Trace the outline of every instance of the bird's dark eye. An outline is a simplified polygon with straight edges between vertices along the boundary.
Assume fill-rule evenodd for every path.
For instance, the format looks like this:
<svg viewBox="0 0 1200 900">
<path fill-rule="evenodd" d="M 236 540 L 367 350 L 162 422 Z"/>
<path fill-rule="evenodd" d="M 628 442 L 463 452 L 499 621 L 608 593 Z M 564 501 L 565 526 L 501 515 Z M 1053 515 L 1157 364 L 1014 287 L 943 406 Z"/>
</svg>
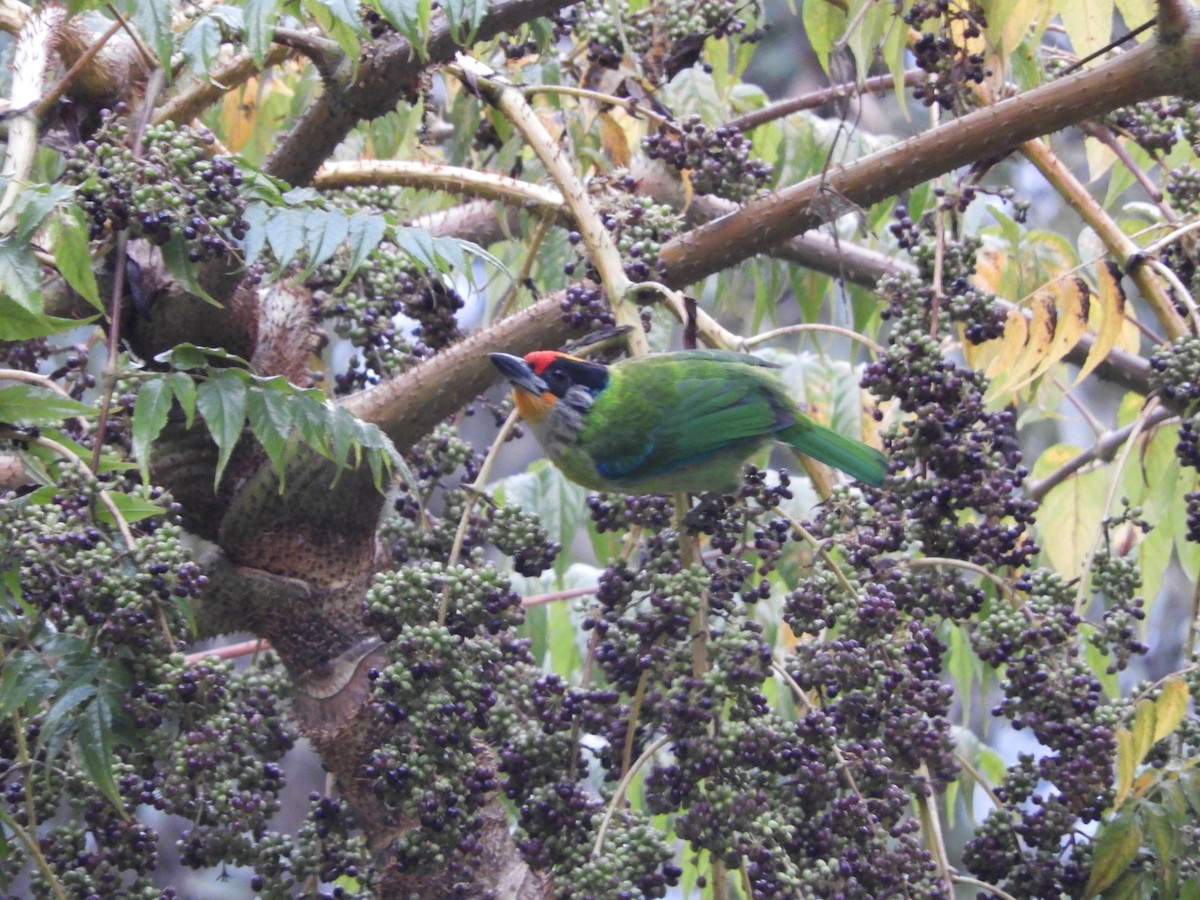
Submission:
<svg viewBox="0 0 1200 900">
<path fill-rule="evenodd" d="M 550 369 L 542 376 L 551 392 L 561 397 L 570 386 L 570 381 L 566 373 L 558 369 Z"/>
</svg>

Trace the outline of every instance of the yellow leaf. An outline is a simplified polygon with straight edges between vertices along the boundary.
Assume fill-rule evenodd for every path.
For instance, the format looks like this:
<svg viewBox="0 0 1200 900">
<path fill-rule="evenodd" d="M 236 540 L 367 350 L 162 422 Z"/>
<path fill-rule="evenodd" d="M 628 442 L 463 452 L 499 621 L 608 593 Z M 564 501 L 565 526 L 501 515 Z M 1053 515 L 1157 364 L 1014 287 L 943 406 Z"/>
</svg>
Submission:
<svg viewBox="0 0 1200 900">
<path fill-rule="evenodd" d="M 1008 370 L 1023 349 L 1028 337 L 1028 323 L 1023 313 L 1018 308 L 1010 308 L 1007 313 L 1004 331 L 1000 337 L 977 344 L 964 340 L 962 345 L 965 358 L 969 366 L 983 372 L 989 377 Z"/>
<path fill-rule="evenodd" d="M 1113 805 L 1114 810 L 1119 809 L 1122 804 L 1129 794 L 1133 783 L 1137 762 L 1134 757 L 1133 742 L 1133 735 L 1128 729 L 1122 728 L 1116 732 L 1117 762 L 1117 779 L 1116 790 Z"/>
<path fill-rule="evenodd" d="M 1155 702 L 1157 716 L 1152 741 L 1157 742 L 1172 733 L 1182 721 L 1186 713 L 1189 700 L 1189 691 L 1187 683 L 1182 678 L 1172 678 L 1163 684 L 1161 693 Z"/>
<path fill-rule="evenodd" d="M 1142 832 L 1136 820 L 1131 816 L 1121 816 L 1105 824 L 1096 838 L 1092 867 L 1087 885 L 1080 896 L 1090 898 L 1102 892 L 1125 874 L 1141 848 Z"/>
<path fill-rule="evenodd" d="M 990 406 L 1014 393 L 1030 381 L 1026 376 L 1036 368 L 1048 354 L 1053 344 L 1057 326 L 1057 312 L 1054 301 L 1047 293 L 1041 293 L 1033 302 L 1032 318 L 1028 325 L 1028 336 L 1023 349 L 1008 369 L 998 372 L 987 392 L 985 400 Z"/>
<path fill-rule="evenodd" d="M 600 127 L 600 135 L 602 147 L 613 165 L 617 167 L 627 167 L 631 160 L 631 153 L 625 130 L 616 121 L 610 113 L 604 112 L 598 116 Z"/>
<path fill-rule="evenodd" d="M 1094 327 L 1096 338 L 1075 383 L 1078 384 L 1092 372 L 1115 346 L 1125 324 L 1126 295 L 1120 284 L 1120 271 L 1114 264 L 1107 261 L 1097 266 L 1096 275 L 1097 292 L 1096 297 L 1097 302 L 1091 304 L 1090 319 Z"/>
<path fill-rule="evenodd" d="M 1112 35 L 1113 15 L 1113 0 L 1071 0 L 1071 2 L 1059 4 L 1060 19 L 1077 55 L 1083 57 L 1099 49 L 1108 43 Z"/>
<path fill-rule="evenodd" d="M 1066 281 L 1055 281 L 1051 292 L 1055 300 L 1055 330 L 1053 339 L 1045 357 L 1029 377 L 1030 382 L 1044 374 L 1067 355 L 1087 330 L 1088 311 L 1090 304 L 1090 292 L 1085 282 L 1077 278 Z"/>
<path fill-rule="evenodd" d="M 1144 698 L 1137 705 L 1135 716 L 1131 728 L 1133 739 L 1134 764 L 1138 765 L 1142 762 L 1153 744 L 1156 718 L 1156 708 L 1154 702 Z"/>
<path fill-rule="evenodd" d="M 1053 568 L 1067 579 L 1079 578 L 1085 560 L 1095 544 L 1102 519 L 1106 513 L 1105 503 L 1108 487 L 1107 466 L 1087 472 L 1074 474 L 1051 489 L 1044 499 L 1038 519 L 1045 557 Z M 1078 454 L 1078 448 L 1063 443 L 1048 448 L 1034 464 L 1033 480 L 1045 478 Z"/>
<path fill-rule="evenodd" d="M 1089 180 L 1095 182 L 1110 168 L 1117 159 L 1116 153 L 1107 145 L 1093 137 L 1088 136 L 1085 140 L 1085 148 L 1088 167 Z"/>
</svg>

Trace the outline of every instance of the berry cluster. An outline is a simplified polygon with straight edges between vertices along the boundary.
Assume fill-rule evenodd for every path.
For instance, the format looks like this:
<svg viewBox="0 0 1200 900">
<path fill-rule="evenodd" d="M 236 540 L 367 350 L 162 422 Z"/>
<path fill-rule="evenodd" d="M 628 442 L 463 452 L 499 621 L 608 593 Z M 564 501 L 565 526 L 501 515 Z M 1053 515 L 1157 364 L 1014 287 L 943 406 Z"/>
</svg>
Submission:
<svg viewBox="0 0 1200 900">
<path fill-rule="evenodd" d="M 745 202 L 763 192 L 769 184 L 774 170 L 770 165 L 752 156 L 752 143 L 737 129 L 730 126 L 709 127 L 703 124 L 699 115 L 695 114 L 674 126 L 668 126 L 643 138 L 643 147 L 650 159 L 658 159 L 688 175 L 693 189 L 699 194 L 711 194 L 738 202 Z"/>
<path fill-rule="evenodd" d="M 882 398 L 893 398 L 910 417 L 886 442 L 893 466 L 907 465 L 911 475 L 865 505 L 835 494 L 813 532 L 828 539 L 843 535 L 843 552 L 856 571 L 875 572 L 853 601 L 831 599 L 840 589 L 828 579 L 788 598 L 794 630 L 836 627 L 830 660 L 800 683 L 835 689 L 839 705 L 867 676 L 873 658 L 886 657 L 878 642 L 879 629 L 898 629 L 913 636 L 902 664 L 916 667 L 908 678 L 917 686 L 931 667 L 936 672 L 942 651 L 931 629 L 940 620 L 973 623 L 971 642 L 982 661 L 1000 673 L 1001 698 L 992 713 L 1030 731 L 1049 752 L 1020 760 L 995 793 L 1001 801 L 967 845 L 963 862 L 979 878 L 1029 897 L 1078 892 L 1087 879 L 1092 847 L 1079 837 L 1079 824 L 1096 820 L 1110 802 L 1117 708 L 1107 702 L 1082 653 L 1075 588 L 1050 571 L 1029 567 L 1038 549 L 1028 535 L 1036 505 L 1019 494 L 1026 473 L 1016 444 L 1012 410 L 989 412 L 982 400 L 987 383 L 979 373 L 943 358 L 936 336 L 938 314 L 986 336 L 996 327 L 988 299 L 969 286 L 975 244 L 950 240 L 944 248 L 940 307 L 933 295 L 933 223 L 900 222 L 899 234 L 917 262 L 918 275 L 881 282 L 891 329 L 888 351 L 867 369 L 864 382 Z M 1097 587 L 1108 605 L 1103 624 L 1095 632 L 1097 644 L 1118 670 L 1143 649 L 1135 637 L 1140 604 L 1133 595 L 1131 564 L 1112 553 L 1103 557 Z M 921 717 L 903 726 L 927 761 L 935 784 L 952 776 L 953 762 L 937 752 L 939 697 L 932 683 L 925 692 L 906 689 L 904 699 L 881 701 L 865 715 L 891 720 L 910 706 Z M 992 596 L 951 569 L 904 564 L 913 546 L 932 557 L 962 560 L 997 574 L 1012 570 L 1013 583 Z M 887 678 L 867 695 L 888 697 Z M 894 659 L 884 667 L 903 673 Z M 805 644 L 801 652 L 821 661 Z M 888 754 L 905 752 L 885 744 Z"/>
<path fill-rule="evenodd" d="M 349 359 L 346 370 L 335 375 L 336 393 L 348 394 L 401 370 L 461 337 L 456 316 L 465 301 L 438 273 L 416 269 L 406 255 L 385 240 L 370 255 L 348 282 L 345 278 L 349 261 L 348 251 L 341 251 L 309 277 L 315 316 L 333 322 L 336 335 L 349 341 L 360 352 Z M 404 316 L 413 321 L 412 340 L 408 340 L 396 316 Z M 386 193 L 374 199 L 384 204 L 391 198 Z"/>
<path fill-rule="evenodd" d="M 142 152 L 134 158 L 127 110 L 123 104 L 107 114 L 91 138 L 76 146 L 68 157 L 63 176 L 64 182 L 79 186 L 78 197 L 90 224 L 90 236 L 96 240 L 111 232 L 128 229 L 130 234 L 163 246 L 175 236 L 184 240 L 189 259 L 194 262 L 226 255 L 245 237 L 249 226 L 244 218 L 245 202 L 239 190 L 243 177 L 231 158 L 210 155 L 211 135 L 169 122 L 147 126 L 142 139 Z"/>
<path fill-rule="evenodd" d="M 579 43 L 587 46 L 589 61 L 608 68 L 618 68 L 626 52 L 641 57 L 641 70 L 664 82 L 699 58 L 700 47 L 705 39 L 739 35 L 744 42 L 760 41 L 765 29 L 757 27 L 756 21 L 761 12 L 758 4 L 741 3 L 737 0 L 671 0 L 632 11 L 622 6 L 622 14 L 604 0 L 588 0 L 568 7 L 555 17 L 559 34 L 573 34 Z"/>
<path fill-rule="evenodd" d="M 588 184 L 600 212 L 601 223 L 608 230 L 624 262 L 624 271 L 632 281 L 641 282 L 663 276 L 665 268 L 658 258 L 659 249 L 682 227 L 682 215 L 667 205 L 654 203 L 639 195 L 637 182 L 629 175 L 619 172 L 610 177 L 597 177 Z M 578 257 L 564 266 L 564 274 L 571 276 L 575 274 L 581 262 L 585 264 L 586 281 L 569 285 L 561 303 L 563 320 L 580 329 L 612 327 L 614 321 L 603 291 L 596 286 L 600 281 L 598 273 L 579 251 L 583 236 L 575 231 L 568 233 L 568 244 L 577 250 Z"/>
<path fill-rule="evenodd" d="M 919 0 L 902 17 L 907 24 L 917 29 L 934 20 L 939 20 L 937 31 L 924 31 L 912 50 L 917 66 L 930 75 L 925 84 L 914 89 L 914 97 L 928 106 L 936 104 L 947 110 L 964 109 L 972 105 L 969 83 L 980 84 L 990 73 L 985 69 L 983 53 L 967 53 L 967 42 L 979 40 L 988 25 L 981 5 L 974 2 L 960 4 L 942 0 Z"/>
<path fill-rule="evenodd" d="M 1200 415 L 1197 411 L 1200 399 L 1200 338 L 1185 335 L 1169 343 L 1158 346 L 1149 358 L 1151 387 L 1166 401 L 1187 415 L 1180 424 L 1176 454 L 1183 466 L 1200 470 Z M 1200 542 L 1200 490 L 1185 495 L 1187 519 L 1186 524 L 1188 540 Z"/>
<path fill-rule="evenodd" d="M 288 897 L 309 877 L 329 881 L 357 872 L 366 879 L 370 866 L 360 840 L 344 841 L 345 823 L 336 804 L 314 807 L 313 821 L 295 838 L 269 830 L 285 782 L 280 761 L 296 740 L 279 702 L 287 679 L 271 654 L 240 673 L 223 661 L 187 662 L 176 643 L 187 630 L 187 605 L 197 601 L 207 582 L 186 548 L 181 528 L 165 516 L 146 518 L 132 526 L 132 545 L 102 520 L 96 485 L 68 471 L 55 484 L 23 498 L 0 497 L 0 529 L 11 538 L 0 547 L 0 566 L 9 574 L 9 588 L 22 604 L 8 607 L 0 647 L 7 673 L 37 687 L 0 722 L 0 799 L 7 817 L 38 837 L 44 866 L 34 870 L 30 886 L 36 895 L 172 897 L 175 891 L 154 887 L 160 836 L 138 811 L 148 807 L 187 823 L 176 847 L 176 859 L 188 867 L 251 866 L 256 889 L 265 897 Z M 99 749 L 119 808 L 87 760 Z M 20 852 L 7 855 L 0 874 L 6 881 L 27 861 Z M 161 497 L 158 491 L 140 487 L 139 502 Z"/>
<path fill-rule="evenodd" d="M 1115 128 L 1127 134 L 1144 149 L 1153 154 L 1169 152 L 1181 135 L 1190 143 L 1195 145 L 1200 134 L 1200 112 L 1194 106 L 1176 98 L 1155 98 L 1113 111 L 1106 118 Z"/>
<path fill-rule="evenodd" d="M 552 566 L 561 549 L 534 515 L 512 505 L 488 506 L 461 485 L 473 482 L 483 459 L 450 425 L 442 425 L 410 452 L 409 465 L 418 482 L 407 487 L 394 503 L 394 512 L 381 525 L 380 540 L 389 550 L 390 562 L 398 571 L 425 564 L 429 560 L 447 560 L 457 544 L 461 560 L 480 562 L 489 543 L 510 559 L 513 570 L 525 576 L 537 576 Z M 469 501 L 474 503 L 464 533 L 459 537 L 458 528 Z M 494 416 L 497 426 L 507 417 L 507 409 L 495 409 Z M 441 506 L 436 516 L 427 508 L 434 501 Z M 416 498 L 424 498 L 426 509 Z M 496 631 L 502 626 L 494 621 Z"/>
</svg>

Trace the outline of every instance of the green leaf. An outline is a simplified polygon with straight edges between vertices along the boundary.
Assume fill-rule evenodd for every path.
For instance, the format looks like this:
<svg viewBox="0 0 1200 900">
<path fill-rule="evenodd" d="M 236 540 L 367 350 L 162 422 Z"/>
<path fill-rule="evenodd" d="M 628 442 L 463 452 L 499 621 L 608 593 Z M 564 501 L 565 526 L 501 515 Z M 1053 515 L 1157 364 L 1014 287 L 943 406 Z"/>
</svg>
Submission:
<svg viewBox="0 0 1200 900">
<path fill-rule="evenodd" d="M 234 370 L 225 370 L 200 385 L 197 392 L 197 406 L 209 429 L 211 435 L 219 450 L 218 462 L 214 478 L 214 487 L 219 483 L 225 467 L 242 432 L 246 416 L 246 386 L 241 377 Z"/>
<path fill-rule="evenodd" d="M 252 384 L 248 391 L 246 410 L 251 431 L 261 444 L 280 480 L 280 489 L 283 490 L 284 465 L 289 436 L 292 430 L 292 398 L 289 392 L 267 387 L 261 384 Z"/>
<path fill-rule="evenodd" d="M 220 347 L 203 347 L 184 342 L 177 345 L 170 350 L 158 354 L 154 357 L 155 361 L 168 364 L 177 369 L 209 369 L 211 360 L 219 360 L 228 361 L 240 367 L 249 367 L 249 361 Z"/>
<path fill-rule="evenodd" d="M 187 67 L 203 78 L 212 66 L 222 44 L 221 25 L 213 15 L 207 14 L 197 19 L 181 37 L 180 46 Z"/>
<path fill-rule="evenodd" d="M 1140 828 L 1132 816 L 1118 816 L 1103 827 L 1096 841 L 1093 857 L 1094 863 L 1087 885 L 1082 893 L 1082 897 L 1092 897 L 1106 889 L 1124 874 L 1139 851 L 1142 837 Z"/>
<path fill-rule="evenodd" d="M 284 208 L 275 210 L 265 225 L 265 232 L 267 240 L 281 269 L 290 264 L 305 247 L 306 231 L 306 224 L 309 213 L 309 209 L 301 208 Z"/>
<path fill-rule="evenodd" d="M 347 237 L 349 230 L 349 220 L 345 213 L 338 210 L 327 210 L 315 209 L 310 211 L 305 220 L 305 238 L 309 259 L 308 264 L 298 280 L 306 278 L 320 265 L 333 256 L 337 249 Z"/>
<path fill-rule="evenodd" d="M 427 268 L 440 269 L 439 260 L 432 237 L 426 229 L 415 227 L 396 228 L 393 239 L 401 252 L 407 255 L 416 263 Z"/>
<path fill-rule="evenodd" d="M 133 21 L 141 35 L 156 51 L 161 65 L 169 71 L 174 42 L 171 18 L 172 4 L 160 2 L 146 2 L 146 0 L 122 0 L 119 7 L 124 14 Z"/>
<path fill-rule="evenodd" d="M 332 460 L 333 455 L 328 444 L 327 426 L 330 407 L 322 397 L 314 397 L 315 391 L 307 391 L 294 398 L 292 412 L 294 425 L 297 429 L 303 442 L 322 456 Z"/>
<path fill-rule="evenodd" d="M 428 52 L 426 42 L 432 10 L 431 0 L 377 0 L 376 6 L 392 26 L 406 38 L 423 60 L 427 59 Z"/>
<path fill-rule="evenodd" d="M 302 0 L 305 10 L 314 18 L 325 35 L 336 42 L 353 66 L 357 66 L 361 51 L 359 36 L 363 31 L 362 21 L 359 14 L 357 0 Z"/>
<path fill-rule="evenodd" d="M 41 277 L 40 268 L 29 244 L 19 242 L 11 235 L 0 240 L 0 294 L 10 298 L 30 313 L 41 315 Z"/>
<path fill-rule="evenodd" d="M 245 0 L 243 19 L 246 45 L 256 65 L 261 68 L 272 41 L 276 25 L 277 12 L 283 0 Z"/>
<path fill-rule="evenodd" d="M 142 496 L 128 494 L 120 491 L 112 490 L 105 492 L 124 520 L 131 524 L 149 518 L 165 515 L 167 511 L 164 507 Z M 116 522 L 106 504 L 97 502 L 94 513 L 96 518 L 105 524 L 115 526 Z"/>
<path fill-rule="evenodd" d="M 168 270 L 187 291 L 219 309 L 223 308 L 222 304 L 210 295 L 198 280 L 196 273 L 196 264 L 188 259 L 189 250 L 182 236 L 178 234 L 172 234 L 171 238 L 161 249 L 163 261 Z"/>
<path fill-rule="evenodd" d="M 72 197 L 76 188 L 64 183 L 30 185 L 21 191 L 14 206 L 16 210 L 16 227 L 12 236 L 18 244 L 31 244 L 34 236 L 45 220 L 57 206 Z"/>
<path fill-rule="evenodd" d="M 327 433 L 327 439 L 333 461 L 341 467 L 347 466 L 350 449 L 354 442 L 357 421 L 353 415 L 343 407 L 330 405 L 327 409 L 326 415 Z"/>
<path fill-rule="evenodd" d="M 113 773 L 113 754 L 112 712 L 106 695 L 101 694 L 83 710 L 79 723 L 79 731 L 75 744 L 80 766 L 104 795 L 122 815 L 126 816 L 122 800 Z"/>
<path fill-rule="evenodd" d="M 349 219 L 347 239 L 350 254 L 346 273 L 337 289 L 340 290 L 346 286 L 371 254 L 378 246 L 386 231 L 386 221 L 382 216 L 357 213 Z"/>
<path fill-rule="evenodd" d="M 20 384 L 0 388 L 0 421 L 17 424 L 35 425 L 57 423 L 65 418 L 82 416 L 91 417 L 97 413 L 93 408 L 51 389 L 35 385 Z"/>
<path fill-rule="evenodd" d="M 47 713 L 38 740 L 38 748 L 46 748 L 47 764 L 57 756 L 62 745 L 75 729 L 74 725 L 69 716 L 79 707 L 96 695 L 97 688 L 91 679 L 94 675 L 90 672 L 85 679 L 78 679 L 59 696 Z"/>
<path fill-rule="evenodd" d="M 181 371 L 166 376 L 165 380 L 170 385 L 175 398 L 179 403 L 184 413 L 186 427 L 191 428 L 194 420 L 197 390 L 195 382 L 191 377 Z"/>
<path fill-rule="evenodd" d="M 49 336 L 76 328 L 94 321 L 95 317 L 79 320 L 44 315 L 40 310 L 30 310 L 25 304 L 8 295 L 0 294 L 0 341 L 18 341 Z M 40 292 L 35 292 L 33 298 L 39 306 L 41 301 Z M 3 268 L 2 251 L 0 251 L 0 268 Z"/>
<path fill-rule="evenodd" d="M 99 295 L 99 289 L 92 266 L 86 227 L 83 222 L 81 211 L 77 208 L 68 208 L 55 220 L 51 237 L 56 267 L 70 286 L 90 304 L 101 312 L 106 309 Z"/>
<path fill-rule="evenodd" d="M 143 483 L 150 484 L 149 463 L 151 445 L 165 427 L 173 401 L 173 392 L 171 383 L 165 378 L 155 378 L 144 383 L 138 390 L 134 406 L 132 424 L 132 440 L 135 457 L 139 463 Z"/>
<path fill-rule="evenodd" d="M 451 34 L 456 43 L 465 44 L 473 43 L 479 27 L 487 11 L 489 4 L 486 0 L 444 0 L 443 5 L 449 23 L 451 27 Z M 462 27 L 465 23 L 468 32 L 462 33 Z"/>
<path fill-rule="evenodd" d="M 39 654 L 30 650 L 22 650 L 9 655 L 0 667 L 0 719 L 6 719 L 15 711 L 39 706 L 53 695 L 58 684 L 50 664 Z"/>
</svg>

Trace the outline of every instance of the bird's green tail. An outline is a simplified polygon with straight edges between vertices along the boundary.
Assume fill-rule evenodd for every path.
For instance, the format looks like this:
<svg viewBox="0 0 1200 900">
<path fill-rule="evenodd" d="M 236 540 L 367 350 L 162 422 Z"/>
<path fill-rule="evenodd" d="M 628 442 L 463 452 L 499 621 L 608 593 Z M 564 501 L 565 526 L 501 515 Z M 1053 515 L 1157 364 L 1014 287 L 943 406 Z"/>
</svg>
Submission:
<svg viewBox="0 0 1200 900">
<path fill-rule="evenodd" d="M 797 423 L 779 433 L 776 437 L 801 453 L 840 470 L 869 485 L 878 486 L 884 481 L 887 473 L 887 459 L 881 452 L 861 442 L 844 436 L 828 428 L 810 421 Z"/>
</svg>

